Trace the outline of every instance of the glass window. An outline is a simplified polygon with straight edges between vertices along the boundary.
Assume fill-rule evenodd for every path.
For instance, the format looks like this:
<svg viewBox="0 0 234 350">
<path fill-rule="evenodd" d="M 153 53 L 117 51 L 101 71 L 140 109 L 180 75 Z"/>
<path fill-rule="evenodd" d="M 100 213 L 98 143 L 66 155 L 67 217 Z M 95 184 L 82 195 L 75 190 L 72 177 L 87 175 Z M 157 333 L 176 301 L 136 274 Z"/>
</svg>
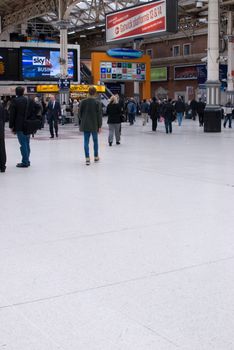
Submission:
<svg viewBox="0 0 234 350">
<path fill-rule="evenodd" d="M 173 55 L 174 57 L 179 56 L 180 56 L 180 45 L 175 45 L 177 46 L 173 46 Z"/>
<path fill-rule="evenodd" d="M 183 47 L 183 52 L 184 56 L 190 55 L 191 53 L 191 44 L 184 44 Z"/>
</svg>

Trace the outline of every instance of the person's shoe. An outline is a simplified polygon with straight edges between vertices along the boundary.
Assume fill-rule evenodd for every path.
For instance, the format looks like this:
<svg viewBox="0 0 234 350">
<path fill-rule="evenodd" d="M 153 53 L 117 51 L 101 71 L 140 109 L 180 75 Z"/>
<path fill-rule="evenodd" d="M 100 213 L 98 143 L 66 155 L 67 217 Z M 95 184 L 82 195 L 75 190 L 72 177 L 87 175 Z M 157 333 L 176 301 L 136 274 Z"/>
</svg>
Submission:
<svg viewBox="0 0 234 350">
<path fill-rule="evenodd" d="M 90 165 L 90 158 L 86 158 L 86 165 Z"/>
<path fill-rule="evenodd" d="M 101 159 L 97 156 L 98 157 L 94 157 L 94 161 L 97 162 Z"/>
<path fill-rule="evenodd" d="M 3 173 L 6 171 L 6 167 L 4 167 L 0 169 L 0 172 Z"/>
<path fill-rule="evenodd" d="M 120 145 L 120 142 L 116 142 L 117 145 Z"/>
<path fill-rule="evenodd" d="M 56 134 L 56 138 L 58 138 L 58 134 Z"/>
<path fill-rule="evenodd" d="M 112 146 L 112 142 L 109 142 L 109 146 L 111 147 Z"/>
<path fill-rule="evenodd" d="M 53 139 L 54 137 L 55 136 L 50 136 L 50 139 Z"/>
<path fill-rule="evenodd" d="M 26 168 L 30 166 L 23 163 L 19 163 L 15 166 L 18 168 Z"/>
</svg>

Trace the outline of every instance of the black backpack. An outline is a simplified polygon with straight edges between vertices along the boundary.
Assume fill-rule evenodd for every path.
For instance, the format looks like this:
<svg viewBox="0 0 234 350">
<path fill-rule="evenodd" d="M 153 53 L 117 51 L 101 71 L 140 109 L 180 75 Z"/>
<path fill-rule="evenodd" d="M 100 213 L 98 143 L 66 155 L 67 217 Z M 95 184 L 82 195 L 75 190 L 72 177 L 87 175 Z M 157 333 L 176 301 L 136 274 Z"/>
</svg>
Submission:
<svg viewBox="0 0 234 350">
<path fill-rule="evenodd" d="M 25 135 L 35 134 L 38 130 L 42 128 L 42 120 L 41 116 L 38 115 L 38 108 L 36 103 L 32 100 L 28 98 L 26 107 L 24 124 L 23 131 Z"/>
</svg>

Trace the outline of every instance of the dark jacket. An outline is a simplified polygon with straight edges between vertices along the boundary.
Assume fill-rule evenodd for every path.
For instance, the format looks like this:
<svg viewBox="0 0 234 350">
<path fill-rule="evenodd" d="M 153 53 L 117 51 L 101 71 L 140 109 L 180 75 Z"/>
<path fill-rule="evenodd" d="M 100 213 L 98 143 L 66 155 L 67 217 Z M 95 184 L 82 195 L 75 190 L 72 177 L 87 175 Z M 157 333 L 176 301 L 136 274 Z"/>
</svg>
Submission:
<svg viewBox="0 0 234 350">
<path fill-rule="evenodd" d="M 53 119 L 58 119 L 61 114 L 61 107 L 59 102 L 57 101 L 55 101 L 54 109 L 53 106 L 53 102 L 50 101 L 48 104 L 47 110 L 47 114 L 48 120 Z"/>
<path fill-rule="evenodd" d="M 109 103 L 107 107 L 107 111 L 108 119 L 107 123 L 110 124 L 117 124 L 121 123 L 121 108 L 119 104 L 111 103 Z"/>
<path fill-rule="evenodd" d="M 200 101 L 197 103 L 197 111 L 200 115 L 200 113 L 204 113 L 204 112 L 206 105 L 204 102 Z"/>
<path fill-rule="evenodd" d="M 81 101 L 79 109 L 80 127 L 80 131 L 91 132 L 98 132 L 98 131 L 102 126 L 102 107 L 101 103 L 95 98 L 93 97 L 89 97 Z"/>
<path fill-rule="evenodd" d="M 159 114 L 160 107 L 158 103 L 156 102 L 152 102 L 150 105 L 149 110 L 149 114 L 151 118 L 151 119 L 155 119 L 159 118 L 160 112 Z"/>
<path fill-rule="evenodd" d="M 5 132 L 4 134 L 5 122 L 5 118 L 4 109 L 2 105 L 1 104 L 0 102 L 0 139 L 4 139 L 4 136 Z"/>
<path fill-rule="evenodd" d="M 164 120 L 173 121 L 175 118 L 175 110 L 173 106 L 170 102 L 168 102 L 164 105 L 163 110 L 163 117 L 166 119 Z"/>
<path fill-rule="evenodd" d="M 198 110 L 197 109 L 197 102 L 195 99 L 191 101 L 190 104 L 190 108 L 194 111 Z"/>
<path fill-rule="evenodd" d="M 10 110 L 10 119 L 9 126 L 13 131 L 14 132 L 19 132 L 24 130 L 24 123 L 25 119 L 35 114 L 35 105 L 34 101 L 31 100 L 24 96 L 20 96 L 15 98 L 14 98 L 11 103 Z M 27 117 L 26 114 L 26 108 L 27 110 Z"/>
<path fill-rule="evenodd" d="M 176 100 L 175 107 L 175 111 L 178 113 L 184 113 L 185 111 L 185 105 L 183 101 L 179 100 L 177 102 Z"/>
<path fill-rule="evenodd" d="M 148 113 L 149 111 L 149 104 L 146 102 L 142 102 L 141 107 L 141 113 Z"/>
</svg>

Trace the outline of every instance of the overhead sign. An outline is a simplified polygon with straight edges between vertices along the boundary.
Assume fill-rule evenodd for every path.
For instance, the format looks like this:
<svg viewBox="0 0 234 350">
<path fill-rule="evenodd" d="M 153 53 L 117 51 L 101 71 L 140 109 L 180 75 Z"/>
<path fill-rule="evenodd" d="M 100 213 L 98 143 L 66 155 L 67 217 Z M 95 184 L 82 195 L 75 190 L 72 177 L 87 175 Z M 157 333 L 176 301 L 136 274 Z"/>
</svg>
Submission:
<svg viewBox="0 0 234 350">
<path fill-rule="evenodd" d="M 68 79 L 60 79 L 58 83 L 59 89 L 62 90 L 69 90 L 70 88 L 70 80 Z"/>
<path fill-rule="evenodd" d="M 176 33 L 178 26 L 178 0 L 157 0 L 152 2 L 145 4 L 114 12 L 106 15 L 106 42 L 114 42 L 129 41 L 127 40 L 149 36 L 161 35 L 164 33 Z"/>
<path fill-rule="evenodd" d="M 141 58 L 143 55 L 144 54 L 143 51 L 131 49 L 121 48 L 114 48 L 116 49 L 111 49 L 107 50 L 108 57 L 109 56 L 114 58 L 127 59 L 134 59 Z"/>
<path fill-rule="evenodd" d="M 38 85 L 37 88 L 37 92 L 40 93 L 44 93 L 57 92 L 59 91 L 59 87 L 56 85 Z"/>
<path fill-rule="evenodd" d="M 99 93 L 103 93 L 107 90 L 106 89 L 105 85 L 71 85 L 70 90 L 70 92 L 81 92 L 88 93 L 89 89 L 91 86 L 95 87 L 96 91 Z"/>
</svg>

